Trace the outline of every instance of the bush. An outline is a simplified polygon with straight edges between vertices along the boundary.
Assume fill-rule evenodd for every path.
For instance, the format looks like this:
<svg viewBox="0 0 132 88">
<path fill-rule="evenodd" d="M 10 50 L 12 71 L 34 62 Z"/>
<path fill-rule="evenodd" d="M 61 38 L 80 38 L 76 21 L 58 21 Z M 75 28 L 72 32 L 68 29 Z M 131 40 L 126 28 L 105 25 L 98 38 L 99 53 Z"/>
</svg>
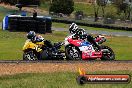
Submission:
<svg viewBox="0 0 132 88">
<path fill-rule="evenodd" d="M 65 15 L 70 15 L 74 10 L 74 1 L 72 0 L 53 0 L 49 10 L 49 12 L 60 13 L 67 14 Z"/>
<path fill-rule="evenodd" d="M 76 12 L 75 13 L 75 19 L 78 20 L 82 20 L 83 17 L 84 19 L 84 15 L 83 11 L 78 11 Z"/>
<path fill-rule="evenodd" d="M 110 12 L 107 12 L 104 18 L 104 23 L 107 24 L 114 24 L 115 23 L 115 19 L 116 17 L 114 16 L 116 15 Z"/>
</svg>

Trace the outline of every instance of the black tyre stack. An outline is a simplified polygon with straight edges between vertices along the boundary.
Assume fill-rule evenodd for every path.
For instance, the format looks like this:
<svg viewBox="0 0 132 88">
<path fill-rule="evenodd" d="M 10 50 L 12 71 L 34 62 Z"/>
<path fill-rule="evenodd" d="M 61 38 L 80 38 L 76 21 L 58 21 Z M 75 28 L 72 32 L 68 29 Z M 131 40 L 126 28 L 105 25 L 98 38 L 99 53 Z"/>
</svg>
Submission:
<svg viewBox="0 0 132 88">
<path fill-rule="evenodd" d="M 39 18 L 27 17 L 10 17 L 9 15 L 9 22 L 8 20 L 9 24 L 9 30 L 12 31 L 25 31 L 23 32 L 35 31 L 35 32 L 44 34 L 45 33 L 52 33 L 51 26 L 52 26 L 52 22 L 50 17 L 43 17 Z"/>
<path fill-rule="evenodd" d="M 36 28 L 36 32 L 40 33 L 44 33 L 42 34 L 46 33 L 46 29 L 47 31 L 46 26 L 46 19 L 42 18 L 38 18 L 40 19 L 37 19 L 36 24 L 37 25 Z"/>
<path fill-rule="evenodd" d="M 50 17 L 47 17 L 46 20 L 46 32 L 48 33 L 52 33 L 52 29 L 51 31 L 52 27 L 51 29 L 52 25 L 52 21 Z"/>
<path fill-rule="evenodd" d="M 16 31 L 18 28 L 17 29 L 18 25 L 17 27 L 18 23 L 19 23 L 17 18 L 16 17 L 12 17 L 9 21 L 9 27 L 10 31 Z"/>
</svg>

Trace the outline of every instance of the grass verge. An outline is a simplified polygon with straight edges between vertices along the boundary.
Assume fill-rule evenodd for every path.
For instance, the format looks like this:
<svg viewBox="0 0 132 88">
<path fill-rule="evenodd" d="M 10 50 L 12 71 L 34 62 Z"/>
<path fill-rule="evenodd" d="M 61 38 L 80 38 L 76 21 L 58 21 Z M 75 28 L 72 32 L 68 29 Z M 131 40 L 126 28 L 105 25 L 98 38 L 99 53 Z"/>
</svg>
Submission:
<svg viewBox="0 0 132 88">
<path fill-rule="evenodd" d="M 131 82 L 128 84 L 86 84 L 82 86 L 77 84 L 76 79 L 76 78 L 79 74 L 78 73 L 68 72 L 56 72 L 54 73 L 26 73 L 20 74 L 9 76 L 10 75 L 4 76 L 0 76 L 0 88 L 131 88 L 132 84 L 132 82 Z M 132 75 L 132 72 L 130 71 L 112 71 L 108 72 L 97 72 L 91 73 L 94 74 L 128 74 Z M 90 72 L 88 74 L 92 74 L 90 73 Z"/>
</svg>

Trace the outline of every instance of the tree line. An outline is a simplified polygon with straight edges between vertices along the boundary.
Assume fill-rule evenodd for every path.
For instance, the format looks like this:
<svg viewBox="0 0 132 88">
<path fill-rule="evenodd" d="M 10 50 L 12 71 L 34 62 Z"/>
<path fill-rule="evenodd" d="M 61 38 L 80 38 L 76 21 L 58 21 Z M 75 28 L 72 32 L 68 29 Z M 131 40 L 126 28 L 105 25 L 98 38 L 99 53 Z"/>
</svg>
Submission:
<svg viewBox="0 0 132 88">
<path fill-rule="evenodd" d="M 12 4 L 10 5 L 21 4 L 30 5 L 31 4 L 36 5 L 40 5 L 40 0 L 0 0 L 1 3 Z"/>
<path fill-rule="evenodd" d="M 96 0 L 96 4 L 95 2 L 92 3 L 93 5 L 92 4 L 93 8 L 95 17 L 95 21 L 99 20 L 98 19 L 98 14 L 101 13 L 102 13 L 102 17 L 106 17 L 106 15 L 109 19 L 109 17 L 113 18 L 112 17 L 114 18 L 115 14 L 119 15 L 119 16 L 123 15 L 123 18 L 126 19 L 132 20 L 132 0 Z M 0 2 L 8 3 L 13 5 L 16 4 L 20 3 L 23 4 L 27 5 L 34 4 L 40 5 L 41 3 L 50 2 L 49 8 L 49 12 L 60 13 L 67 14 L 65 15 L 70 15 L 74 10 L 74 1 L 76 0 L 0 0 Z M 108 13 L 108 10 L 106 14 L 106 9 L 105 9 L 108 4 L 108 1 L 111 1 L 111 4 L 117 8 L 117 13 L 114 13 L 114 14 L 109 11 Z M 99 9 L 101 9 L 101 12 L 99 12 Z"/>
</svg>

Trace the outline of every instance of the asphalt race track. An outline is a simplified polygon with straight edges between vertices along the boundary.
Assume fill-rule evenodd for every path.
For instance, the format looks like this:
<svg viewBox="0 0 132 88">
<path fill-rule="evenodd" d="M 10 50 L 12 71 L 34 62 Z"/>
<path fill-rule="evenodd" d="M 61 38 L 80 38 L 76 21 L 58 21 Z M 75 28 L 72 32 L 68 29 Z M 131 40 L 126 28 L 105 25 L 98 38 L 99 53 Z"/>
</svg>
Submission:
<svg viewBox="0 0 132 88">
<path fill-rule="evenodd" d="M 132 32 L 130 31 L 115 32 L 105 31 L 97 30 L 99 31 L 95 30 L 87 30 L 88 33 L 93 34 L 100 34 L 104 35 L 117 36 L 123 36 L 132 37 Z M 65 28 L 57 28 L 53 27 L 52 30 L 57 31 L 69 31 Z M 0 23 L 0 28 L 2 25 L 2 23 Z M 108 30 L 109 30 L 109 29 L 108 28 Z"/>
<path fill-rule="evenodd" d="M 111 36 L 123 36 L 132 37 L 132 32 L 130 31 L 122 31 L 118 32 L 110 31 L 105 30 L 107 31 L 95 30 L 87 30 L 86 29 L 87 33 L 92 34 L 99 34 Z M 67 29 L 63 28 L 54 28 L 53 26 L 52 30 L 57 31 L 69 31 Z M 108 28 L 108 30 L 109 30 L 109 29 Z"/>
</svg>

